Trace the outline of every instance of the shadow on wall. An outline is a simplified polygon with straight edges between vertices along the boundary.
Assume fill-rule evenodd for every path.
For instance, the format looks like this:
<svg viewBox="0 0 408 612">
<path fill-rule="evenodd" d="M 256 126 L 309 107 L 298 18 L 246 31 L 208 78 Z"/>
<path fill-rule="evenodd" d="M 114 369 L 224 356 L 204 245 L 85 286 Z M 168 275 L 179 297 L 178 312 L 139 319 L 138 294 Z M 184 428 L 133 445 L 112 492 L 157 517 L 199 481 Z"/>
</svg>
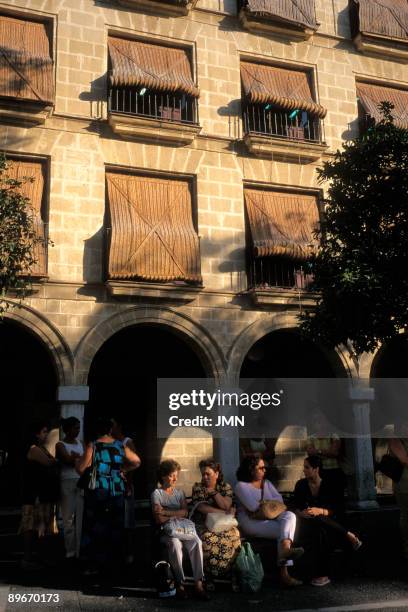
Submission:
<svg viewBox="0 0 408 612">
<path fill-rule="evenodd" d="M 103 107 L 106 102 L 107 104 L 107 73 L 90 82 L 91 90 L 82 92 L 78 95 L 80 100 L 89 102 L 89 116 L 94 118 L 101 119 L 103 116 Z"/>
<path fill-rule="evenodd" d="M 103 279 L 103 261 L 105 228 L 101 227 L 95 234 L 88 239 L 84 241 L 83 268 L 83 281 L 87 283 L 100 283 Z"/>
<path fill-rule="evenodd" d="M 237 139 L 242 138 L 241 129 L 241 117 L 242 113 L 241 106 L 241 99 L 234 99 L 229 102 L 228 105 L 220 107 L 217 110 L 218 115 L 222 117 L 228 117 L 228 133 L 229 137 Z"/>
<path fill-rule="evenodd" d="M 344 141 L 348 141 L 357 138 L 359 135 L 359 122 L 358 118 L 356 118 L 348 124 L 348 129 L 343 132 L 342 132 L 341 136 Z"/>
<path fill-rule="evenodd" d="M 336 25 L 337 35 L 344 37 L 348 39 L 351 38 L 350 19 L 348 6 L 337 12 L 337 21 Z"/>
</svg>

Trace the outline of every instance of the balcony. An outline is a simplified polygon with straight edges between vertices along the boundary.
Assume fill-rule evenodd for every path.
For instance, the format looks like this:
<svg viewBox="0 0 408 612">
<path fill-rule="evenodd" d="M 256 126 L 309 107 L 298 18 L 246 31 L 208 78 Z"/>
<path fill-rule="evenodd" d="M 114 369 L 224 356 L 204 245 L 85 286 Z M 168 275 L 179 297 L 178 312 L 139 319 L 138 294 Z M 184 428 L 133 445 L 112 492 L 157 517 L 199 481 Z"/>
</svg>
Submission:
<svg viewBox="0 0 408 612">
<path fill-rule="evenodd" d="M 316 20 L 314 0 L 306 0 L 301 10 L 292 1 L 271 2 L 267 5 L 263 5 L 257 0 L 238 0 L 238 6 L 239 18 L 244 29 L 246 29 L 257 34 L 275 34 L 282 35 L 289 38 L 299 40 L 308 40 L 315 32 L 319 26 Z"/>
<path fill-rule="evenodd" d="M 195 7 L 197 0 L 118 0 L 118 4 L 133 9 L 138 9 L 155 13 L 159 13 L 168 16 L 175 17 L 188 15 L 191 10 Z"/>
<path fill-rule="evenodd" d="M 177 94 L 150 92 L 146 92 L 145 87 L 138 90 L 131 88 L 113 88 L 109 90 L 108 101 L 109 122 L 114 132 L 120 135 L 133 136 L 146 141 L 158 141 L 181 145 L 191 143 L 201 130 L 198 121 L 198 104 L 196 98 L 182 94 Z"/>
<path fill-rule="evenodd" d="M 311 287 L 314 280 L 310 264 L 304 261 L 303 262 L 290 260 L 282 257 L 260 257 L 251 259 L 248 269 L 248 289 L 253 301 L 257 305 L 265 305 L 281 303 L 286 305 L 292 302 L 298 302 L 300 292 L 304 296 L 308 295 L 311 299 Z"/>
<path fill-rule="evenodd" d="M 300 161 L 318 161 L 327 148 L 324 135 L 324 124 L 322 120 L 304 111 L 297 110 L 290 112 L 275 108 L 271 105 L 252 104 L 245 107 L 243 113 L 244 141 L 250 152 L 259 157 L 269 157 L 273 155 L 278 158 Z"/>
</svg>

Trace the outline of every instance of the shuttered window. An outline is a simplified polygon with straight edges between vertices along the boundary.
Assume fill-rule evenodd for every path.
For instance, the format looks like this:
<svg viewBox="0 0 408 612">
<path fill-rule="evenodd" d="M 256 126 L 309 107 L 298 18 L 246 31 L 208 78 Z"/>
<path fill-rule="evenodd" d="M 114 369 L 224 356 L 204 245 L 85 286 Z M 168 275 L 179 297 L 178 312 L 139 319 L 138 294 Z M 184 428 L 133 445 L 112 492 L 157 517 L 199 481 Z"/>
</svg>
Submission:
<svg viewBox="0 0 408 612">
<path fill-rule="evenodd" d="M 108 274 L 110 279 L 139 280 L 166 282 L 177 280 L 201 284 L 199 240 L 193 224 L 190 184 L 187 180 L 177 180 L 155 177 L 139 176 L 107 172 L 107 186 L 111 233 L 109 250 Z"/>
<path fill-rule="evenodd" d="M 53 63 L 50 50 L 50 44 L 45 24 L 0 15 L 0 96 L 35 101 L 50 104 L 54 101 Z"/>
</svg>

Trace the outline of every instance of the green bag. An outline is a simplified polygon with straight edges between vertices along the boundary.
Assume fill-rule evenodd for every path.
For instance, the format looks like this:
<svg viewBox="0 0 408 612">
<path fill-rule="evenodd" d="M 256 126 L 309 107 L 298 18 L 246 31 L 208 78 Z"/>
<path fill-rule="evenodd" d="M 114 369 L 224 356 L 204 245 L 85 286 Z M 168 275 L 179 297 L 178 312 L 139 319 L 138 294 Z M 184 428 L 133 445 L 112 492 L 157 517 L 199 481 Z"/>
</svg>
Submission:
<svg viewBox="0 0 408 612">
<path fill-rule="evenodd" d="M 243 592 L 255 593 L 260 590 L 264 576 L 264 572 L 261 560 L 259 554 L 255 554 L 251 546 L 248 542 L 244 542 L 235 563 L 241 586 Z"/>
</svg>

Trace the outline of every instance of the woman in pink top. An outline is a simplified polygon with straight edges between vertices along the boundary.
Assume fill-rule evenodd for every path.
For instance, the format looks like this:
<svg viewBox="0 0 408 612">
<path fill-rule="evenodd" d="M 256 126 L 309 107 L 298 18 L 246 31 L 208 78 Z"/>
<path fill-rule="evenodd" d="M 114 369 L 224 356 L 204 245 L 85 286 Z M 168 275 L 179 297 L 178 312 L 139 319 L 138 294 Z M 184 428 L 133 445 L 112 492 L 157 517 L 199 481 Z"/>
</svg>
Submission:
<svg viewBox="0 0 408 612">
<path fill-rule="evenodd" d="M 276 519 L 262 520 L 256 520 L 251 516 L 259 507 L 262 494 L 262 485 L 264 490 L 263 500 L 276 500 L 283 502 L 282 497 L 270 481 L 264 478 L 266 467 L 262 455 L 254 454 L 243 459 L 237 473 L 238 483 L 235 488 L 235 493 L 238 500 L 237 517 L 241 531 L 246 536 L 273 539 L 278 540 L 278 565 L 280 569 L 280 577 L 282 585 L 291 587 L 298 586 L 303 583 L 290 576 L 288 572 L 288 566 L 293 565 L 293 561 L 301 556 L 304 552 L 303 548 L 296 548 L 292 546 L 296 524 L 296 515 L 288 510 L 280 514 Z"/>
</svg>

